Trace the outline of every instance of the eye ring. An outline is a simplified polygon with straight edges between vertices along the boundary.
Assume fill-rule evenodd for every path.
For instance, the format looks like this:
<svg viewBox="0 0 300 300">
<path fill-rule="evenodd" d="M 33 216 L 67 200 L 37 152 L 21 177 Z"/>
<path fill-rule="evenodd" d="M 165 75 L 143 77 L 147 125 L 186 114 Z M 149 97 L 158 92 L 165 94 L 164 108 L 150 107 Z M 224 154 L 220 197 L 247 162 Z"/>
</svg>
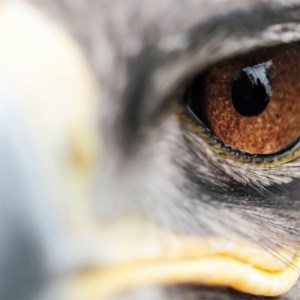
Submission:
<svg viewBox="0 0 300 300">
<path fill-rule="evenodd" d="M 219 138 L 214 135 L 211 131 L 196 115 L 186 103 L 184 100 L 184 111 L 181 115 L 184 121 L 185 125 L 194 130 L 196 125 L 198 130 L 197 132 L 213 149 L 220 157 L 227 159 L 231 159 L 238 162 L 242 163 L 253 164 L 257 165 L 261 167 L 267 167 L 279 165 L 289 162 L 296 158 L 300 156 L 300 137 L 290 146 L 287 148 L 272 154 L 254 154 L 243 151 L 237 149 L 224 144 Z"/>
</svg>

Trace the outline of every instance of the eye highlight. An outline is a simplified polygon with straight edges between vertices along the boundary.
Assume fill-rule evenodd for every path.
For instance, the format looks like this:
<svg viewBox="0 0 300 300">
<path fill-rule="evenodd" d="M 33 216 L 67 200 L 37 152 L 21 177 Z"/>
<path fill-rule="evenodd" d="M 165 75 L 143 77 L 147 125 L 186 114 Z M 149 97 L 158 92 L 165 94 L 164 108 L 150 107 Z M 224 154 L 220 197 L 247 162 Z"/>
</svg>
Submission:
<svg viewBox="0 0 300 300">
<path fill-rule="evenodd" d="M 268 77 L 268 71 L 272 64 L 272 60 L 267 62 L 263 63 L 252 66 L 246 67 L 242 69 L 238 77 L 233 80 L 231 98 L 232 96 L 232 103 L 235 109 L 240 115 L 248 117 L 255 116 L 261 114 L 267 106 L 272 95 L 272 86 L 269 78 Z"/>
<path fill-rule="evenodd" d="M 185 102 L 189 109 L 199 122 L 199 126 L 204 126 L 214 139 L 218 140 L 226 147 L 253 155 L 267 155 L 279 153 L 289 149 L 298 141 L 300 134 L 300 46 L 294 43 L 257 51 L 250 54 L 237 57 L 218 63 L 210 68 L 203 74 L 195 78 L 187 88 Z"/>
</svg>

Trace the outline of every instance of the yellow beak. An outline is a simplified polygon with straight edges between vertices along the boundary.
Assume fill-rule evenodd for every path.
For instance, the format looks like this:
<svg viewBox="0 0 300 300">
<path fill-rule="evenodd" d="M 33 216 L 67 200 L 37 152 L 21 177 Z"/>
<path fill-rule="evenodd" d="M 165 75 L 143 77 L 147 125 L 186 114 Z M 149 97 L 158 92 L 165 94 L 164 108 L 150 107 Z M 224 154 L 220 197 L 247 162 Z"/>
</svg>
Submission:
<svg viewBox="0 0 300 300">
<path fill-rule="evenodd" d="M 205 285 L 217 287 L 230 287 L 241 292 L 253 295 L 278 296 L 287 292 L 296 282 L 299 276 L 298 269 L 300 265 L 299 258 L 295 255 L 288 254 L 280 250 L 275 254 L 271 254 L 264 250 L 247 243 L 241 243 L 226 241 L 218 238 L 178 237 L 160 233 L 160 243 L 154 238 L 148 241 L 148 245 L 136 245 L 136 252 L 132 251 L 131 255 L 122 261 L 103 268 L 91 267 L 71 279 L 69 293 L 67 299 L 110 299 L 121 294 L 127 293 L 141 287 L 150 286 L 166 286 L 184 284 Z M 126 246 L 134 248 L 133 244 Z M 118 248 L 122 254 L 123 249 Z M 277 254 L 281 259 L 276 258 Z"/>
</svg>

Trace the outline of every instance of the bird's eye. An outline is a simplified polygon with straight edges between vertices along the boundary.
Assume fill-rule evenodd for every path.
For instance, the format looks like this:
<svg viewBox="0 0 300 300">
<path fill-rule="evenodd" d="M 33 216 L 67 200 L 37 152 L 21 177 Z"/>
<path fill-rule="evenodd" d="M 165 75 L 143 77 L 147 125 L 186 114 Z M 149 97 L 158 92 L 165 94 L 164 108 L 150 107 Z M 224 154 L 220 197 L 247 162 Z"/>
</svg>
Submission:
<svg viewBox="0 0 300 300">
<path fill-rule="evenodd" d="M 300 46 L 294 43 L 261 50 L 245 55 L 236 57 L 219 63 L 209 68 L 202 74 L 193 79 L 185 91 L 185 103 L 189 111 L 198 122 L 198 126 L 203 126 L 205 132 L 215 141 L 230 151 L 244 153 L 256 156 L 268 156 L 284 152 L 292 148 L 298 142 L 300 135 Z"/>
</svg>

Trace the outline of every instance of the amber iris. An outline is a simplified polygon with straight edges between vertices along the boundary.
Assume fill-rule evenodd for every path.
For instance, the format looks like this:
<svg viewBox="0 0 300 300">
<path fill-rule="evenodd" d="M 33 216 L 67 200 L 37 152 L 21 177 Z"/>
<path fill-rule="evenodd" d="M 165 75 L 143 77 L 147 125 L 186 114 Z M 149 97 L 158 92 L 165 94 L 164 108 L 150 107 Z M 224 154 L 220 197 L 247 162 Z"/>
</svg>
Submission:
<svg viewBox="0 0 300 300">
<path fill-rule="evenodd" d="M 241 56 L 219 63 L 194 80 L 190 87 L 188 105 L 194 113 L 211 131 L 214 135 L 226 145 L 239 150 L 253 154 L 272 154 L 286 149 L 298 140 L 300 133 L 300 46 L 296 44 L 289 44 L 261 50 L 250 54 Z"/>
</svg>

